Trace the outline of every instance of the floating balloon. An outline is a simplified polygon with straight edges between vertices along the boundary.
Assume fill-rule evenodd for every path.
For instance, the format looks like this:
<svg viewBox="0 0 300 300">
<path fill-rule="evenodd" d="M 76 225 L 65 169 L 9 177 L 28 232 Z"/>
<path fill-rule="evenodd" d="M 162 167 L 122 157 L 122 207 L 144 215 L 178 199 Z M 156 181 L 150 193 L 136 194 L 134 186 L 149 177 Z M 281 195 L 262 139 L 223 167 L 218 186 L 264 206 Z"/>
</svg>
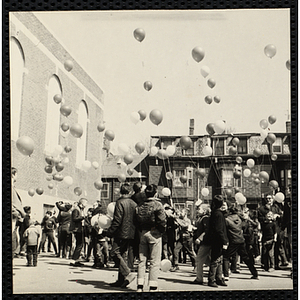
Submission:
<svg viewBox="0 0 300 300">
<path fill-rule="evenodd" d="M 286 67 L 289 71 L 290 69 L 290 60 L 287 60 L 286 63 Z"/>
<path fill-rule="evenodd" d="M 236 162 L 239 164 L 241 164 L 243 161 L 242 157 L 238 156 L 236 159 Z"/>
<path fill-rule="evenodd" d="M 53 163 L 53 160 L 52 162 L 53 157 L 51 156 L 46 156 L 45 159 L 46 163 L 50 165 L 54 164 Z"/>
<path fill-rule="evenodd" d="M 204 57 L 205 55 L 205 53 L 203 49 L 199 47 L 195 47 L 192 51 L 192 56 L 195 61 L 199 63 Z"/>
<path fill-rule="evenodd" d="M 271 58 L 275 56 L 276 52 L 276 47 L 274 45 L 270 44 L 268 45 L 264 48 L 264 52 L 267 57 Z"/>
<path fill-rule="evenodd" d="M 275 134 L 271 133 L 269 133 L 266 139 L 267 139 L 267 142 L 272 145 L 276 140 L 276 138 Z"/>
<path fill-rule="evenodd" d="M 207 83 L 208 85 L 211 89 L 215 87 L 216 83 L 217 82 L 213 79 L 211 78 L 209 79 L 208 79 Z"/>
<path fill-rule="evenodd" d="M 80 196 L 82 193 L 82 189 L 80 187 L 76 187 L 74 190 L 75 195 Z"/>
<path fill-rule="evenodd" d="M 218 104 L 219 102 L 220 104 L 221 98 L 219 96 L 214 96 L 214 102 Z"/>
<path fill-rule="evenodd" d="M 70 127 L 70 131 L 72 135 L 76 138 L 80 138 L 81 137 L 83 133 L 83 129 L 81 125 L 77 123 L 75 124 L 74 124 Z"/>
<path fill-rule="evenodd" d="M 140 116 L 138 112 L 132 112 L 130 116 L 131 123 L 132 121 L 135 125 L 136 124 L 140 121 Z"/>
<path fill-rule="evenodd" d="M 233 176 L 235 179 L 239 179 L 241 177 L 242 173 L 241 171 L 237 170 L 233 172 Z"/>
<path fill-rule="evenodd" d="M 239 138 L 235 137 L 232 139 L 232 143 L 235 147 L 236 146 L 238 145 L 240 141 Z"/>
<path fill-rule="evenodd" d="M 69 146 L 65 146 L 64 151 L 65 149 L 66 154 L 67 153 L 71 152 L 72 148 Z"/>
<path fill-rule="evenodd" d="M 269 180 L 269 174 L 265 171 L 261 171 L 259 174 L 259 178 L 264 182 L 268 182 Z"/>
<path fill-rule="evenodd" d="M 266 119 L 262 119 L 260 122 L 260 126 L 262 129 L 266 129 L 268 126 L 268 121 Z"/>
<path fill-rule="evenodd" d="M 195 174 L 198 176 L 202 177 L 202 178 L 206 176 L 206 170 L 203 168 L 199 168 L 201 169 L 196 169 Z"/>
<path fill-rule="evenodd" d="M 203 152 L 204 156 L 211 156 L 213 152 L 212 148 L 210 146 L 206 146 L 203 148 Z"/>
<path fill-rule="evenodd" d="M 64 165 L 62 163 L 58 163 L 55 167 L 57 171 L 57 172 L 61 172 L 64 168 Z"/>
<path fill-rule="evenodd" d="M 276 193 L 274 198 L 276 202 L 277 201 L 278 203 L 282 203 L 284 201 L 285 197 L 285 195 L 281 192 L 277 192 L 279 193 Z"/>
<path fill-rule="evenodd" d="M 56 104 L 60 104 L 62 101 L 62 96 L 60 94 L 56 94 L 53 98 L 53 99 Z"/>
<path fill-rule="evenodd" d="M 68 125 L 70 124 L 64 123 L 61 124 L 61 129 L 65 132 L 69 130 L 70 126 Z"/>
<path fill-rule="evenodd" d="M 49 189 L 53 189 L 54 187 L 55 186 L 51 183 L 49 183 L 48 186 Z"/>
<path fill-rule="evenodd" d="M 123 143 L 120 143 L 118 146 L 118 150 L 121 155 L 125 155 L 129 152 L 129 148 L 127 144 Z"/>
<path fill-rule="evenodd" d="M 166 152 L 168 156 L 170 156 L 174 155 L 176 151 L 176 147 L 173 145 L 169 145 L 168 147 L 167 145 Z"/>
<path fill-rule="evenodd" d="M 233 193 L 233 190 L 229 188 L 227 188 L 226 190 L 225 188 L 225 193 L 227 197 L 231 197 Z"/>
<path fill-rule="evenodd" d="M 69 159 L 70 158 L 66 157 L 62 160 L 62 163 L 67 164 L 69 163 Z"/>
<path fill-rule="evenodd" d="M 72 185 L 73 183 L 73 178 L 70 176 L 65 176 L 63 180 L 63 181 L 68 187 Z"/>
<path fill-rule="evenodd" d="M 54 174 L 53 177 L 53 179 L 60 182 L 61 180 L 62 182 L 64 178 L 62 174 Z"/>
<path fill-rule="evenodd" d="M 126 181 L 126 175 L 124 174 L 120 174 L 118 177 L 119 182 L 121 182 L 121 183 Z"/>
<path fill-rule="evenodd" d="M 92 167 L 93 165 L 94 169 L 98 169 L 99 167 L 99 163 L 97 161 L 93 161 L 95 162 L 92 162 Z"/>
<path fill-rule="evenodd" d="M 207 104 L 211 104 L 213 101 L 212 97 L 208 95 L 208 96 L 205 97 L 205 101 Z"/>
<path fill-rule="evenodd" d="M 162 194 L 167 197 L 171 195 L 171 192 L 169 188 L 163 188 L 162 190 Z"/>
<path fill-rule="evenodd" d="M 244 202 L 245 198 L 243 194 L 239 192 L 235 194 L 235 199 L 237 203 L 241 205 L 245 204 Z"/>
<path fill-rule="evenodd" d="M 64 64 L 65 69 L 69 72 L 73 69 L 73 62 L 70 60 L 66 60 Z"/>
<path fill-rule="evenodd" d="M 237 147 L 231 146 L 228 148 L 228 152 L 230 156 L 231 154 L 233 156 L 237 154 Z"/>
<path fill-rule="evenodd" d="M 98 224 L 100 228 L 104 229 L 108 229 L 110 226 L 112 221 L 111 218 L 107 217 L 109 216 L 104 215 L 100 215 L 98 218 Z"/>
<path fill-rule="evenodd" d="M 107 208 L 107 212 L 108 216 L 113 217 L 116 203 L 114 202 L 112 202 L 108 204 Z"/>
<path fill-rule="evenodd" d="M 145 83 L 144 81 L 144 88 L 146 91 L 150 91 L 152 88 L 152 83 L 150 81 L 146 81 Z"/>
<path fill-rule="evenodd" d="M 135 150 L 138 151 L 136 152 L 140 154 L 144 152 L 145 148 L 145 145 L 141 142 L 139 142 L 135 144 Z"/>
<path fill-rule="evenodd" d="M 268 131 L 263 129 L 262 129 L 260 133 L 260 135 L 263 140 L 267 137 L 268 133 Z"/>
<path fill-rule="evenodd" d="M 134 171 L 135 170 L 131 168 L 127 170 L 127 174 L 130 176 L 133 175 Z"/>
<path fill-rule="evenodd" d="M 157 153 L 157 157 L 163 160 L 168 158 L 168 154 L 167 154 L 166 150 L 162 149 L 159 149 Z"/>
<path fill-rule="evenodd" d="M 16 142 L 16 146 L 20 153 L 26 156 L 30 156 L 33 153 L 34 149 L 34 143 L 32 139 L 30 137 L 26 136 L 23 136 L 19 138 L 18 139 Z"/>
<path fill-rule="evenodd" d="M 272 160 L 275 161 L 276 161 L 278 157 L 277 156 L 276 154 L 272 154 L 271 157 Z"/>
<path fill-rule="evenodd" d="M 226 128 L 226 125 L 224 121 L 223 120 L 219 120 L 215 122 L 214 125 L 214 131 L 218 134 L 223 134 Z"/>
<path fill-rule="evenodd" d="M 72 110 L 70 106 L 66 105 L 62 105 L 60 108 L 60 110 L 61 114 L 67 117 L 71 114 Z"/>
<path fill-rule="evenodd" d="M 81 167 L 86 173 L 91 167 L 91 162 L 87 160 L 83 162 Z"/>
<path fill-rule="evenodd" d="M 192 141 L 190 137 L 186 136 L 182 136 L 180 139 L 179 143 L 182 149 L 186 150 L 190 148 L 192 145 Z"/>
<path fill-rule="evenodd" d="M 255 164 L 255 161 L 252 159 L 248 159 L 246 163 L 249 168 L 253 168 Z"/>
<path fill-rule="evenodd" d="M 268 120 L 271 125 L 275 123 L 277 119 L 276 116 L 272 115 L 271 114 L 268 118 Z"/>
<path fill-rule="evenodd" d="M 59 131 L 60 135 L 64 138 L 67 138 L 69 136 L 70 132 L 69 130 L 65 131 L 63 131 L 60 127 Z"/>
<path fill-rule="evenodd" d="M 172 172 L 168 171 L 167 173 L 166 171 L 166 177 L 168 180 L 172 180 L 173 179 L 173 175 Z"/>
<path fill-rule="evenodd" d="M 105 129 L 105 124 L 102 122 L 97 125 L 97 129 L 99 132 L 103 132 Z"/>
<path fill-rule="evenodd" d="M 57 157 L 58 156 L 62 153 L 64 149 L 61 145 L 57 145 L 56 147 L 55 145 L 54 151 L 52 153 L 53 157 Z"/>
<path fill-rule="evenodd" d="M 157 155 L 159 149 L 157 147 L 153 146 L 150 148 L 150 153 L 149 154 L 150 156 L 154 156 Z"/>
<path fill-rule="evenodd" d="M 168 272 L 171 268 L 172 264 L 170 260 L 166 259 L 163 259 L 160 264 L 160 269 L 164 272 Z"/>
<path fill-rule="evenodd" d="M 243 173 L 244 177 L 248 178 L 251 174 L 251 170 L 249 169 L 244 169 Z"/>
<path fill-rule="evenodd" d="M 140 28 L 136 28 L 138 29 L 135 29 L 133 33 L 134 37 L 137 41 L 141 42 L 143 41 L 145 37 L 145 33 L 144 29 Z"/>
<path fill-rule="evenodd" d="M 41 195 L 45 192 L 44 191 L 43 189 L 39 187 L 39 188 L 36 189 L 36 193 L 39 195 Z"/>
<path fill-rule="evenodd" d="M 36 191 L 32 188 L 28 190 L 28 194 L 32 197 L 34 196 L 35 192 Z"/>
<path fill-rule="evenodd" d="M 54 165 L 58 165 L 56 164 L 60 163 L 60 158 L 58 155 L 57 157 L 53 157 L 52 161 Z"/>
<path fill-rule="evenodd" d="M 147 115 L 145 111 L 143 110 L 139 110 L 138 113 L 140 117 L 141 122 L 142 121 L 145 120 Z"/>
<path fill-rule="evenodd" d="M 155 109 L 150 112 L 149 117 L 152 123 L 156 125 L 158 125 L 162 122 L 163 118 L 163 115 L 161 111 L 157 109 Z"/>
<path fill-rule="evenodd" d="M 185 183 L 187 182 L 187 176 L 186 175 L 182 175 L 181 177 L 180 175 L 180 182 L 184 184 Z"/>
<path fill-rule="evenodd" d="M 209 195 L 209 189 L 207 188 L 202 188 L 201 190 L 201 194 L 205 197 Z"/>
<path fill-rule="evenodd" d="M 124 162 L 128 165 L 132 163 L 133 161 L 133 156 L 130 154 L 126 154 L 124 157 Z"/>
<path fill-rule="evenodd" d="M 209 75 L 210 71 L 209 67 L 205 66 L 203 66 L 200 71 L 202 76 L 205 78 Z"/>
<path fill-rule="evenodd" d="M 52 166 L 49 165 L 44 168 L 45 172 L 50 174 L 50 172 L 51 174 L 53 170 Z"/>
<path fill-rule="evenodd" d="M 215 132 L 214 128 L 214 124 L 213 123 L 209 123 L 208 125 L 207 123 L 206 130 L 209 135 L 213 135 Z"/>
<path fill-rule="evenodd" d="M 277 189 L 279 185 L 277 181 L 276 180 L 271 180 L 269 183 L 269 187 L 270 185 L 273 189 Z"/>
<path fill-rule="evenodd" d="M 253 150 L 253 155 L 256 157 L 258 157 L 262 155 L 262 151 L 260 149 L 256 148 Z"/>
<path fill-rule="evenodd" d="M 51 181 L 53 179 L 53 175 L 48 175 L 46 178 L 47 181 Z"/>
<path fill-rule="evenodd" d="M 94 183 L 94 185 L 97 190 L 101 190 L 103 187 L 103 183 L 101 179 L 97 179 Z"/>
<path fill-rule="evenodd" d="M 254 181 L 254 182 L 256 185 L 260 184 L 260 179 L 259 178 L 255 178 Z"/>
<path fill-rule="evenodd" d="M 119 188 L 115 188 L 114 191 L 115 194 L 119 194 L 120 193 L 120 189 Z"/>
<path fill-rule="evenodd" d="M 109 141 L 113 141 L 115 137 L 115 136 L 114 132 L 110 130 L 106 130 L 104 134 L 105 138 Z"/>
</svg>

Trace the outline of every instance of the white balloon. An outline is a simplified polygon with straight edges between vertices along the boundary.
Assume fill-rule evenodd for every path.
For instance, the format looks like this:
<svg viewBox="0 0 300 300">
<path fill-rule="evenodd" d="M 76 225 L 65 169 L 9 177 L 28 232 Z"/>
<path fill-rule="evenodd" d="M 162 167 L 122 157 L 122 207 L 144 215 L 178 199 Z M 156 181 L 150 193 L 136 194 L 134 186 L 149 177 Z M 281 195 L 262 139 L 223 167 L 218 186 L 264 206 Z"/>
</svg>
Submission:
<svg viewBox="0 0 300 300">
<path fill-rule="evenodd" d="M 260 135 L 262 139 L 265 139 L 267 137 L 268 133 L 268 131 L 264 129 L 263 128 L 260 132 Z"/>
<path fill-rule="evenodd" d="M 100 168 L 99 167 L 99 163 L 95 161 L 92 163 L 92 166 L 96 169 Z"/>
<path fill-rule="evenodd" d="M 174 155 L 176 151 L 176 147 L 173 145 L 169 145 L 168 147 L 167 145 L 166 152 L 168 156 L 170 156 Z"/>
<path fill-rule="evenodd" d="M 205 146 L 203 149 L 203 154 L 206 156 L 211 156 L 213 152 L 212 148 L 209 146 Z"/>
<path fill-rule="evenodd" d="M 163 188 L 162 190 L 162 194 L 167 197 L 171 195 L 171 192 L 169 188 Z"/>
<path fill-rule="evenodd" d="M 246 177 L 246 178 L 250 176 L 251 174 L 251 170 L 249 169 L 245 169 L 243 172 L 244 177 Z"/>
<path fill-rule="evenodd" d="M 207 66 L 203 66 L 200 71 L 202 76 L 205 78 L 209 75 L 210 71 L 210 68 Z"/>
<path fill-rule="evenodd" d="M 226 125 L 224 121 L 223 120 L 220 120 L 216 121 L 214 125 L 214 129 L 216 133 L 220 134 L 224 133 L 225 129 L 226 129 Z"/>
<path fill-rule="evenodd" d="M 107 217 L 109 216 L 104 215 L 100 215 L 98 218 L 98 221 L 97 222 L 100 228 L 107 229 L 110 227 L 112 221 L 111 218 Z"/>
<path fill-rule="evenodd" d="M 62 163 L 67 164 L 69 163 L 69 159 L 70 158 L 66 157 L 62 160 Z"/>
<path fill-rule="evenodd" d="M 82 165 L 82 169 L 86 172 L 90 169 L 92 165 L 90 161 L 87 160 L 83 162 Z"/>
<path fill-rule="evenodd" d="M 242 205 L 246 203 L 246 199 L 244 195 L 241 193 L 239 192 L 235 194 L 235 199 L 238 204 Z"/>
<path fill-rule="evenodd" d="M 127 144 L 123 143 L 120 143 L 118 146 L 118 150 L 121 155 L 125 155 L 129 152 L 129 148 Z"/>
<path fill-rule="evenodd" d="M 53 157 L 60 155 L 63 151 L 64 150 L 62 146 L 61 145 L 57 145 L 57 147 L 56 145 L 52 154 Z"/>
<path fill-rule="evenodd" d="M 209 189 L 207 188 L 202 188 L 201 193 L 204 197 L 209 195 Z"/>
<path fill-rule="evenodd" d="M 158 152 L 159 149 L 157 147 L 153 146 L 152 148 L 151 146 L 150 152 L 150 156 L 155 156 Z"/>
<path fill-rule="evenodd" d="M 112 202 L 108 204 L 107 208 L 107 212 L 108 216 L 113 217 L 116 203 L 114 202 Z"/>
<path fill-rule="evenodd" d="M 276 193 L 274 198 L 276 202 L 277 201 L 278 203 L 282 203 L 284 201 L 285 197 L 285 195 L 281 192 L 277 192 L 279 193 Z"/>
<path fill-rule="evenodd" d="M 73 178 L 70 176 L 65 176 L 63 180 L 63 181 L 68 187 L 72 185 L 73 183 Z"/>
<path fill-rule="evenodd" d="M 171 261 L 167 259 L 163 259 L 160 264 L 160 269 L 164 272 L 166 272 L 170 270 L 172 265 Z"/>
<path fill-rule="evenodd" d="M 132 112 L 130 116 L 131 121 L 135 124 L 137 124 L 140 120 L 140 116 L 138 112 Z"/>
<path fill-rule="evenodd" d="M 246 163 L 249 168 L 253 168 L 255 164 L 255 161 L 252 159 L 248 159 Z"/>
</svg>

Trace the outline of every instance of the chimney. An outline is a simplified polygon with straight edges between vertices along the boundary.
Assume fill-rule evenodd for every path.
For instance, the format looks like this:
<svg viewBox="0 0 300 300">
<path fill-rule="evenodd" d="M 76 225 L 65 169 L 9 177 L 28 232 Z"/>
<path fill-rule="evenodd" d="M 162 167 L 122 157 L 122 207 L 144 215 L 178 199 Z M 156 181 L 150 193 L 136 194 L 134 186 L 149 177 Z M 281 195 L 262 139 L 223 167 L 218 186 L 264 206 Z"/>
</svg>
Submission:
<svg viewBox="0 0 300 300">
<path fill-rule="evenodd" d="M 291 121 L 286 121 L 286 133 L 291 133 Z"/>
<path fill-rule="evenodd" d="M 190 119 L 189 136 L 190 135 L 194 135 L 194 119 Z"/>
</svg>

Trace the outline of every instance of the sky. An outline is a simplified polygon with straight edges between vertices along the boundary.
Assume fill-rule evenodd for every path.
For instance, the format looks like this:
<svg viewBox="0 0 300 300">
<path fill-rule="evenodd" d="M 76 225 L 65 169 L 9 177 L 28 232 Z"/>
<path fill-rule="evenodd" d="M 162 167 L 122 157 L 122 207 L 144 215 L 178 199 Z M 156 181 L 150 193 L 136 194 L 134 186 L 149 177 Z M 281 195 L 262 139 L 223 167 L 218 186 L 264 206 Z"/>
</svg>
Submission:
<svg viewBox="0 0 300 300">
<path fill-rule="evenodd" d="M 268 9 L 245 10 L 183 10 L 129 11 L 35 12 L 37 17 L 100 87 L 104 93 L 104 118 L 106 129 L 112 129 L 116 136 L 111 146 L 114 153 L 120 143 L 125 143 L 132 149 L 137 142 L 149 142 L 151 135 L 189 135 L 189 119 L 195 119 L 195 135 L 206 134 L 206 124 L 225 119 L 227 128 L 235 133 L 252 132 L 261 132 L 260 121 L 274 114 L 277 119 L 276 123 L 269 126 L 270 132 L 284 132 L 290 109 L 290 72 L 286 67 L 286 62 L 290 57 L 290 22 L 288 9 Z M 149 119 L 149 112 L 154 109 L 159 109 L 163 114 L 163 122 L 156 127 Z M 130 118 L 131 113 L 143 110 L 147 112 L 147 119 L 134 125 Z M 199 63 L 194 60 L 191 53 L 194 47 L 200 47 L 206 52 L 203 60 Z M 272 43 L 276 48 L 276 55 L 271 59 L 264 54 L 264 48 Z M 133 33 L 136 28 L 143 28 L 146 34 L 144 39 L 141 43 L 135 39 Z M 221 103 L 207 104 L 204 100 L 207 95 L 220 97 Z M 210 70 L 208 77 L 204 78 L 200 71 L 203 66 L 208 66 Z M 145 81 L 151 81 L 153 86 L 150 91 L 146 91 L 143 85 Z M 216 80 L 216 86 L 212 89 L 206 84 L 209 78 Z"/>
</svg>

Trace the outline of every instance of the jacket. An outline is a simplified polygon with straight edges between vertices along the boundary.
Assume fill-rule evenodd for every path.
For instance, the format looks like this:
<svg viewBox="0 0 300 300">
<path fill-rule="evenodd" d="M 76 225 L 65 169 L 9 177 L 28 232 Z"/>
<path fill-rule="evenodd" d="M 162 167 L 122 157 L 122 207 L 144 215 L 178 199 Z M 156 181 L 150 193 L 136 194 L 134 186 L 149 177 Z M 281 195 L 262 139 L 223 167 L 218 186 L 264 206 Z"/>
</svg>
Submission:
<svg viewBox="0 0 300 300">
<path fill-rule="evenodd" d="M 227 245 L 229 241 L 228 239 L 226 225 L 225 218 L 222 212 L 218 209 L 212 211 L 209 223 L 209 227 L 207 237 L 206 243 L 210 243 L 209 244 L 218 246 Z"/>
<path fill-rule="evenodd" d="M 167 220 L 166 219 L 166 214 L 162 205 L 156 198 L 148 198 L 142 205 L 137 207 L 136 210 L 136 218 L 138 226 L 139 231 L 146 230 L 150 230 L 155 228 L 159 230 L 162 234 L 163 233 L 165 232 Z"/>
<path fill-rule="evenodd" d="M 136 204 L 129 196 L 124 195 L 118 199 L 115 206 L 114 214 L 112 222 L 110 228 L 106 231 L 107 236 L 112 237 L 119 239 L 134 239 L 135 233 L 135 228 L 134 219 Z"/>
<path fill-rule="evenodd" d="M 57 222 L 59 223 L 61 232 L 62 231 L 66 231 L 69 232 L 71 221 L 72 216 L 70 211 L 66 212 L 64 211 L 60 211 L 57 218 Z"/>
<path fill-rule="evenodd" d="M 50 232 L 54 230 L 55 228 L 56 230 L 56 223 L 54 218 L 52 217 L 51 217 L 47 219 L 44 217 L 41 223 L 42 228 L 43 226 L 43 231 L 46 232 Z"/>
<path fill-rule="evenodd" d="M 36 246 L 38 245 L 38 241 L 39 235 L 40 237 L 39 230 L 33 225 L 32 225 L 26 229 L 23 235 L 24 238 L 27 238 L 27 245 L 30 246 Z"/>
<path fill-rule="evenodd" d="M 83 224 L 82 220 L 84 220 L 84 218 L 83 211 L 78 207 L 77 207 L 73 209 L 72 214 L 70 229 L 70 231 L 74 232 L 82 232 L 83 230 Z"/>
<path fill-rule="evenodd" d="M 203 237 L 201 244 L 205 244 L 205 245 L 209 244 L 209 241 L 207 237 L 207 234 L 209 230 L 209 224 L 210 216 L 206 215 L 204 215 L 199 221 L 196 225 L 197 229 L 194 235 L 194 240 L 199 239 L 202 235 Z"/>
<path fill-rule="evenodd" d="M 231 244 L 241 244 L 245 242 L 242 229 L 242 222 L 240 218 L 237 214 L 232 214 L 228 216 L 227 216 L 226 220 L 227 232 L 230 245 Z"/>
</svg>

